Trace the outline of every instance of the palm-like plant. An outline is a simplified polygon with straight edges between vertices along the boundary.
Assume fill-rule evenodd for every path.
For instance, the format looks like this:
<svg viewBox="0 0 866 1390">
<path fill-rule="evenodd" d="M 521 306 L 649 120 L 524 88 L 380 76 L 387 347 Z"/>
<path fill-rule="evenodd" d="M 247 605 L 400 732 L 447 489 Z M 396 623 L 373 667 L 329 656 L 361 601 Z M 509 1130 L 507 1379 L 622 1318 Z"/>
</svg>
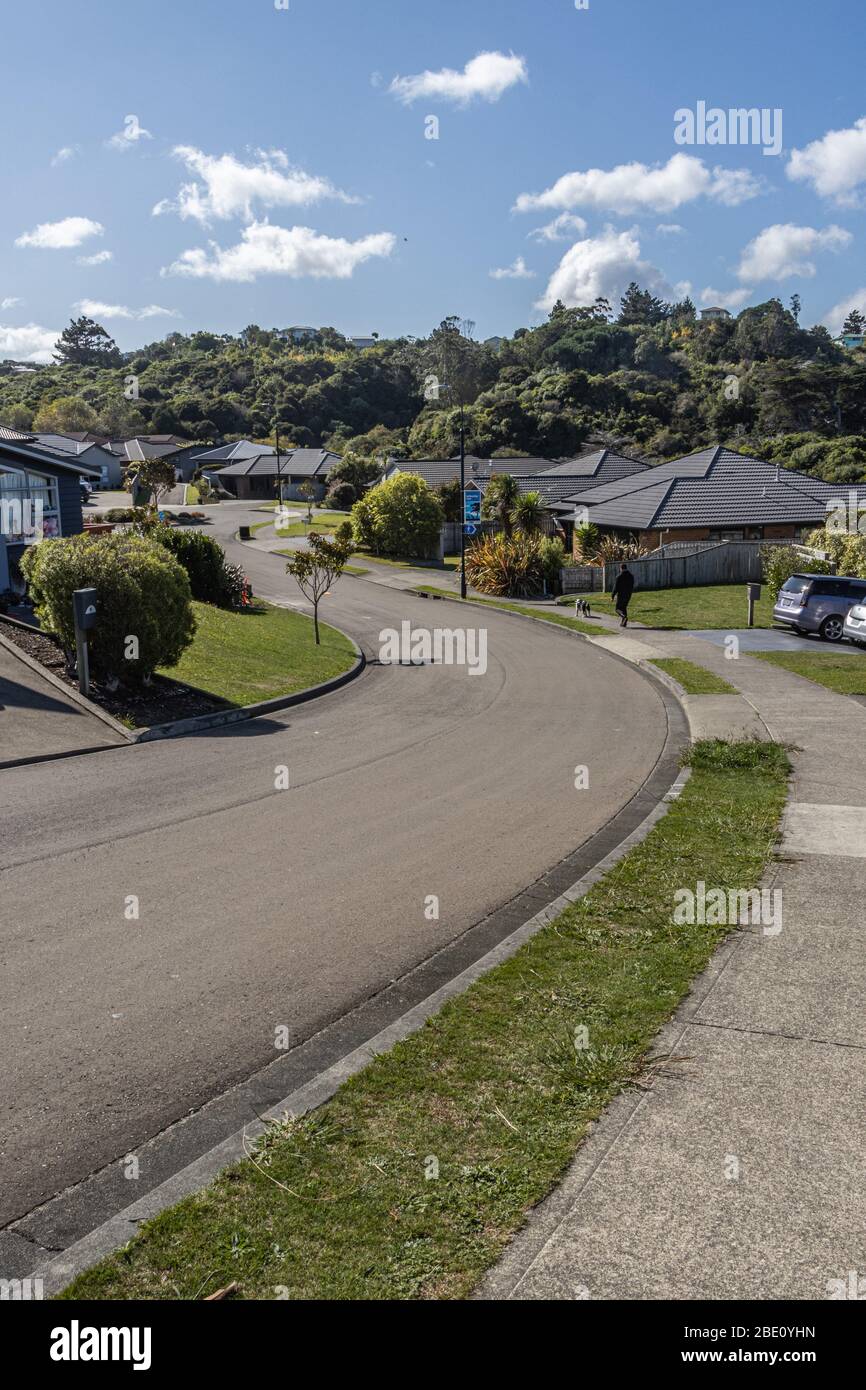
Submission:
<svg viewBox="0 0 866 1390">
<path fill-rule="evenodd" d="M 543 500 L 539 492 L 526 492 L 517 497 L 511 510 L 511 519 L 515 528 L 527 535 L 533 535 L 542 531 L 545 511 Z"/>
<path fill-rule="evenodd" d="M 487 519 L 494 519 L 499 522 L 505 535 L 510 537 L 513 529 L 512 512 L 520 495 L 518 482 L 511 474 L 501 473 L 493 476 L 487 484 L 482 503 L 482 516 Z"/>
</svg>

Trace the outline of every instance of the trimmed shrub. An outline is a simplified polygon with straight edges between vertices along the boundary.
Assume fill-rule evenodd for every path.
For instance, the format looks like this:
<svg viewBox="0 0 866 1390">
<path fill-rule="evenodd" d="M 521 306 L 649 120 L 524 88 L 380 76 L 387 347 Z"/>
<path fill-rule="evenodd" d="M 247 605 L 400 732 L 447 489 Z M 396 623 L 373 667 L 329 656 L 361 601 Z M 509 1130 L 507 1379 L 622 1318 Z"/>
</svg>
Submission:
<svg viewBox="0 0 866 1390">
<path fill-rule="evenodd" d="M 20 564 L 43 629 L 56 637 L 66 652 L 73 653 L 75 646 L 72 594 L 75 589 L 92 587 L 97 591 L 98 624 L 87 635 L 94 674 L 134 684 L 151 675 L 158 666 L 174 666 L 191 642 L 196 628 L 189 582 L 183 567 L 157 542 L 136 534 L 116 534 L 93 537 L 82 535 L 43 541 L 25 552 Z"/>
<path fill-rule="evenodd" d="M 439 500 L 424 480 L 416 475 L 406 473 L 397 475 L 373 488 L 354 504 L 352 511 L 353 533 L 357 544 L 386 555 L 430 558 L 438 554 L 441 530 L 444 523 L 444 512 Z"/>
<path fill-rule="evenodd" d="M 326 506 L 332 509 L 350 511 L 357 498 L 357 492 L 353 484 L 347 481 L 337 481 L 327 494 L 325 500 Z"/>
<path fill-rule="evenodd" d="M 352 521 L 348 518 L 338 524 L 334 532 L 334 539 L 339 544 L 346 547 L 350 547 L 353 543 L 354 537 Z"/>
<path fill-rule="evenodd" d="M 565 561 L 565 545 L 559 537 L 543 537 L 540 542 L 540 552 L 542 572 L 547 585 L 558 591 L 561 583 L 561 571 Z"/>
</svg>

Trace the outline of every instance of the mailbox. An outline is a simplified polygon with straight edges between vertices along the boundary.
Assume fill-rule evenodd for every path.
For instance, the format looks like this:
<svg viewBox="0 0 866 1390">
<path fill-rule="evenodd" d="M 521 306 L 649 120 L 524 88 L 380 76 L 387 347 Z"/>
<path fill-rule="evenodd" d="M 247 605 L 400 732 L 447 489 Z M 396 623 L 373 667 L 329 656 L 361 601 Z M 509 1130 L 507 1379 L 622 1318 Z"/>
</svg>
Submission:
<svg viewBox="0 0 866 1390">
<path fill-rule="evenodd" d="M 76 627 L 81 631 L 91 630 L 95 625 L 97 619 L 96 588 L 86 588 L 73 591 L 73 608 Z"/>
<path fill-rule="evenodd" d="M 747 583 L 747 596 L 750 601 L 758 601 L 761 597 L 761 583 Z"/>
</svg>

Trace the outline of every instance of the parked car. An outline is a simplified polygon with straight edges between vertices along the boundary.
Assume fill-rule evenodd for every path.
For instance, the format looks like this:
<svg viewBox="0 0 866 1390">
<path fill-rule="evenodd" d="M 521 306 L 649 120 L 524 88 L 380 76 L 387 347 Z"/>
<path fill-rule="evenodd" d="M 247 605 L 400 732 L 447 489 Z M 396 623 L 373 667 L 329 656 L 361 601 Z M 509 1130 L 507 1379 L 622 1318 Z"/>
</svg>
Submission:
<svg viewBox="0 0 866 1390">
<path fill-rule="evenodd" d="M 866 580 L 842 576 L 795 574 L 787 580 L 780 591 L 773 612 L 774 621 L 784 624 L 803 634 L 819 634 L 825 641 L 838 642 L 844 634 L 846 616 L 853 605 L 866 604 Z"/>
<path fill-rule="evenodd" d="M 92 496 L 93 488 L 89 482 L 82 478 L 79 480 L 79 484 L 81 493 L 81 500 L 83 504 L 89 502 Z"/>
<path fill-rule="evenodd" d="M 844 636 L 857 645 L 866 645 L 866 602 L 857 602 L 850 608 L 844 622 Z"/>
</svg>

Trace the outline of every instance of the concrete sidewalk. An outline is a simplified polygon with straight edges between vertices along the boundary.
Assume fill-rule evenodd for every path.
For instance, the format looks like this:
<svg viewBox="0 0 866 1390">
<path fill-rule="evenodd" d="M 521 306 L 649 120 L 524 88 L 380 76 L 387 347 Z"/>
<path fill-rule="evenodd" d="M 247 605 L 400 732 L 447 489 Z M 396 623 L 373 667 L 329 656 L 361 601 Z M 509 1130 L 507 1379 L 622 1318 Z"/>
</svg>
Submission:
<svg viewBox="0 0 866 1390">
<path fill-rule="evenodd" d="M 735 686 L 773 738 L 790 746 L 794 772 L 779 859 L 765 884 L 782 892 L 782 931 L 773 937 L 756 925 L 737 930 L 718 952 L 652 1050 L 685 1059 L 660 1072 L 650 1091 L 625 1093 L 605 1112 L 557 1190 L 539 1207 L 477 1292 L 482 1299 L 819 1300 L 843 1296 L 852 1270 L 866 1277 L 866 867 L 866 709 L 856 701 L 745 655 L 728 661 L 716 640 L 638 628 L 640 644 L 703 664 Z"/>
<path fill-rule="evenodd" d="M 123 738 L 94 715 L 78 705 L 40 675 L 5 645 L 0 644 L 0 767 L 124 744 Z"/>
</svg>

